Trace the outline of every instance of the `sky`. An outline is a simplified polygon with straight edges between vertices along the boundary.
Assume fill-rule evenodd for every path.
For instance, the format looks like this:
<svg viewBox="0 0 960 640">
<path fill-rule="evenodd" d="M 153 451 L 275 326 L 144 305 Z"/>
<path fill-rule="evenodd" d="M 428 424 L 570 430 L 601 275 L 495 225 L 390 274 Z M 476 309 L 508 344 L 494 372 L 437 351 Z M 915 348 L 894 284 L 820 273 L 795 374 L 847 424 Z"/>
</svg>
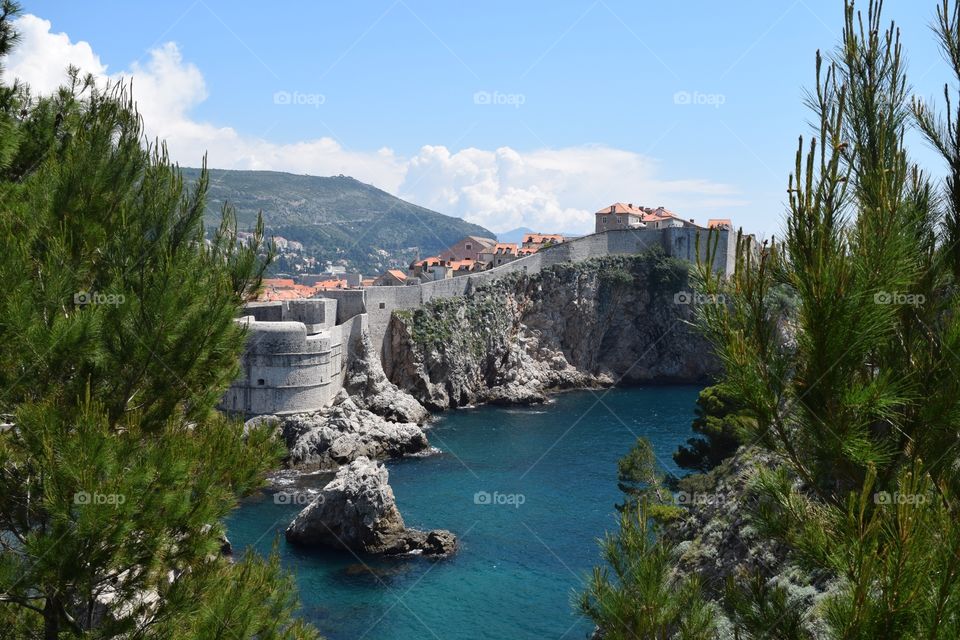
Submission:
<svg viewBox="0 0 960 640">
<path fill-rule="evenodd" d="M 17 24 L 23 41 L 5 63 L 5 78 L 18 77 L 40 93 L 54 91 L 71 63 L 107 82 L 130 81 L 149 136 L 165 140 L 174 159 L 184 166 L 198 166 L 206 152 L 210 168 L 278 170 L 315 175 L 347 174 L 415 203 L 501 232 L 523 226 L 546 232 L 589 232 L 595 210 L 618 201 L 670 209 L 688 219 L 731 218 L 736 225 L 766 238 L 782 231 L 787 183 L 800 135 L 810 136 L 810 115 L 803 105 L 804 91 L 813 85 L 815 50 L 833 51 L 842 31 L 842 0 L 764 0 L 661 2 L 646 0 L 494 0 L 463 2 L 416 0 L 298 1 L 261 3 L 221 0 L 167 0 L 163 2 L 26 0 Z M 936 105 L 949 76 L 930 29 L 938 2 L 931 0 L 886 0 L 885 15 L 901 27 L 913 93 Z M 937 176 L 943 165 L 916 136 L 911 136 L 911 155 Z"/>
</svg>

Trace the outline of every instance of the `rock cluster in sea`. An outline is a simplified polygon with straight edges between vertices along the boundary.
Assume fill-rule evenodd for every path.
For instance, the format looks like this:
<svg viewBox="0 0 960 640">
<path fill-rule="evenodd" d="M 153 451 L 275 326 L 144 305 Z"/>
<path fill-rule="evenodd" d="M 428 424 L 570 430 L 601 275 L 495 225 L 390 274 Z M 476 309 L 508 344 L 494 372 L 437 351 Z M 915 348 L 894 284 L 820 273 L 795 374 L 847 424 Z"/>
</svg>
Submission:
<svg viewBox="0 0 960 640">
<path fill-rule="evenodd" d="M 412 554 L 440 557 L 454 553 L 457 548 L 457 537 L 447 530 L 424 531 L 407 528 L 396 505 L 393 492 L 388 482 L 388 471 L 382 463 L 361 457 L 339 469 L 336 476 L 294 520 L 286 530 L 286 538 L 290 543 L 307 546 L 323 546 L 367 553 L 387 555 Z"/>
<path fill-rule="evenodd" d="M 430 447 L 422 426 L 411 422 L 393 422 L 358 406 L 354 398 L 342 390 L 330 406 L 311 414 L 296 414 L 279 418 L 280 427 L 289 451 L 288 463 L 295 468 L 308 468 L 332 469 L 362 457 L 377 459 L 396 457 L 422 452 Z"/>
</svg>

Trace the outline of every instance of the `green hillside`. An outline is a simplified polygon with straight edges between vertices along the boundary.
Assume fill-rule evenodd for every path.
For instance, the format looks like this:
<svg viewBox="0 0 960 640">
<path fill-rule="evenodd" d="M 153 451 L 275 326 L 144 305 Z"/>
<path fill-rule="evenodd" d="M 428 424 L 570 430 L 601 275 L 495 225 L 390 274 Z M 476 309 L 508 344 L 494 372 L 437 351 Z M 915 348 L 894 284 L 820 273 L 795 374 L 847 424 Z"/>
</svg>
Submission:
<svg viewBox="0 0 960 640">
<path fill-rule="evenodd" d="M 494 237 L 493 233 L 480 226 L 406 202 L 379 189 L 347 176 L 323 177 L 268 171 L 244 171 L 211 169 L 207 217 L 210 226 L 217 223 L 221 206 L 225 200 L 235 207 L 241 229 L 250 229 L 261 209 L 269 234 L 304 243 L 306 255 L 314 257 L 321 263 L 345 264 L 366 274 L 373 274 L 395 266 L 406 266 L 414 257 L 432 255 L 467 235 Z M 186 168 L 183 172 L 186 180 L 196 180 L 200 169 Z M 292 271 L 294 266 L 284 259 L 277 264 L 280 271 Z"/>
</svg>

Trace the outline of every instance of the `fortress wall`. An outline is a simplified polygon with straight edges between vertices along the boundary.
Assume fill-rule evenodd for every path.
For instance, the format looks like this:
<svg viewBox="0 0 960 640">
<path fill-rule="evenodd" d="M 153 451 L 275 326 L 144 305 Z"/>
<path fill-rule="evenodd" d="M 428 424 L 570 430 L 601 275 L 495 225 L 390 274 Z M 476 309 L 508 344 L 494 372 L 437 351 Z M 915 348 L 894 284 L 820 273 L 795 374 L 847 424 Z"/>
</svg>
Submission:
<svg viewBox="0 0 960 640">
<path fill-rule="evenodd" d="M 251 415 L 296 413 L 318 409 L 330 403 L 343 386 L 351 345 L 356 344 L 367 327 L 366 316 L 360 313 L 344 323 L 310 334 L 305 323 L 297 321 L 259 321 L 252 315 L 240 319 L 248 328 L 247 348 L 241 360 L 241 375 L 230 387 L 221 402 L 221 408 L 227 411 Z M 306 320 L 316 320 L 320 314 L 335 314 L 336 300 L 304 300 L 298 309 Z M 261 311 L 262 305 L 254 308 L 258 314 L 272 317 L 273 311 Z"/>
<path fill-rule="evenodd" d="M 322 293 L 323 297 L 318 299 L 329 299 L 337 301 L 336 312 L 336 324 L 342 324 L 357 315 L 364 313 L 366 305 L 365 298 L 365 290 L 350 289 L 352 290 L 329 290 Z"/>
<path fill-rule="evenodd" d="M 436 298 L 447 298 L 463 295 L 474 288 L 514 272 L 523 271 L 531 275 L 556 264 L 581 261 L 612 255 L 635 255 L 659 244 L 668 255 L 696 262 L 696 238 L 698 233 L 702 234 L 700 254 L 706 258 L 706 234 L 696 228 L 670 228 L 666 229 L 618 229 L 592 234 L 542 250 L 537 253 L 476 274 L 406 286 L 379 286 L 366 289 L 366 311 L 368 315 L 370 334 L 374 344 L 381 347 L 385 359 L 390 356 L 384 342 L 392 311 L 414 309 Z M 735 233 L 722 230 L 713 268 L 729 274 L 733 267 Z"/>
</svg>

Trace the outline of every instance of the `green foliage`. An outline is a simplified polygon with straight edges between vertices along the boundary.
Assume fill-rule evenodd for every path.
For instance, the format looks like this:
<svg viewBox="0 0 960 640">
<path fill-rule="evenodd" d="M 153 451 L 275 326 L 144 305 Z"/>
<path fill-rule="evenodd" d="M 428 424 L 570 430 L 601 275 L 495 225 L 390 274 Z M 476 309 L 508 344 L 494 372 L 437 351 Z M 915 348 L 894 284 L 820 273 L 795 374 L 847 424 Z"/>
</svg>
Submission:
<svg viewBox="0 0 960 640">
<path fill-rule="evenodd" d="M 586 589 L 577 599 L 578 609 L 600 628 L 606 640 L 666 640 L 670 639 L 705 640 L 715 638 L 714 610 L 703 598 L 697 578 L 676 578 L 673 574 L 674 555 L 669 545 L 655 540 L 649 528 L 649 516 L 644 503 L 621 512 L 618 534 L 608 534 L 600 543 L 603 558 L 608 566 L 595 568 Z"/>
<path fill-rule="evenodd" d="M 487 349 L 487 336 L 507 330 L 506 324 L 507 318 L 503 311 L 503 306 L 506 302 L 504 296 L 485 290 L 476 295 L 468 297 L 438 298 L 410 312 L 394 312 L 397 319 L 406 324 L 414 343 L 427 350 L 445 351 L 451 344 L 466 343 L 468 351 L 481 358 Z M 463 330 L 462 327 L 469 327 L 473 330 Z M 487 331 L 477 329 L 485 327 Z"/>
<path fill-rule="evenodd" d="M 730 575 L 726 584 L 724 607 L 733 624 L 737 640 L 811 640 L 812 636 L 803 625 L 804 614 L 803 603 L 796 599 L 791 600 L 786 590 L 778 585 L 772 585 L 759 574 L 749 578 L 743 578 L 736 580 Z"/>
<path fill-rule="evenodd" d="M 257 290 L 270 250 L 263 246 L 261 226 L 251 246 L 238 247 L 230 209 L 209 240 L 204 233 L 205 174 L 188 189 L 163 149 L 147 147 L 132 99 L 122 87 L 102 90 L 72 71 L 68 84 L 54 96 L 36 99 L 22 89 L 0 91 L 0 235 L 5 241 L 0 257 L 0 412 L 14 424 L 0 435 L 0 625 L 17 637 L 166 638 L 309 638 L 316 634 L 293 620 L 295 590 L 289 578 L 281 575 L 276 557 L 266 562 L 251 556 L 233 565 L 220 556 L 224 519 L 240 498 L 259 487 L 267 470 L 277 464 L 283 446 L 264 428 L 249 431 L 218 413 L 214 407 L 235 374 L 246 337 L 234 320 L 241 304 Z M 8 45 L 12 3 L 4 3 L 0 31 L 0 54 Z"/>
<path fill-rule="evenodd" d="M 601 279 L 606 285 L 613 287 L 629 286 L 633 284 L 634 278 L 632 274 L 624 269 L 620 268 L 613 268 L 602 272 Z"/>
<path fill-rule="evenodd" d="M 546 271 L 561 277 L 572 272 L 579 274 L 596 273 L 601 284 L 610 288 L 643 285 L 654 297 L 667 294 L 671 296 L 686 286 L 690 267 L 686 260 L 667 256 L 662 247 L 654 246 L 639 254 L 606 256 L 576 263 L 562 263 L 550 266 Z"/>
<path fill-rule="evenodd" d="M 657 461 L 651 445 L 648 439 L 640 437 L 636 441 L 629 452 L 618 461 L 618 487 L 625 495 L 625 502 L 617 506 L 618 510 L 635 509 L 638 503 L 643 500 L 660 504 L 671 502 L 669 493 L 664 486 L 664 474 L 659 470 Z"/>
<path fill-rule="evenodd" d="M 702 438 L 691 438 L 673 454 L 674 461 L 682 468 L 691 469 L 701 472 L 709 471 L 723 460 L 734 453 L 743 441 L 742 435 L 749 429 L 749 417 L 744 415 L 735 398 L 720 384 L 703 389 L 699 394 L 696 407 L 696 416 L 692 424 L 693 430 L 703 436 Z"/>
<path fill-rule="evenodd" d="M 726 304 L 698 306 L 699 320 L 726 368 L 721 385 L 700 398 L 699 431 L 727 439 L 720 451 L 743 439 L 773 451 L 786 466 L 759 472 L 751 489 L 751 517 L 759 535 L 790 549 L 790 558 L 810 575 L 835 578 L 835 587 L 814 610 L 762 576 L 733 576 L 722 600 L 738 638 L 810 638 L 807 615 L 820 615 L 830 639 L 916 638 L 960 638 L 960 531 L 957 464 L 960 459 L 960 317 L 957 293 L 960 257 L 960 107 L 941 122 L 922 104 L 909 105 L 896 27 L 883 28 L 879 2 L 870 1 L 863 17 L 847 2 L 842 45 L 828 64 L 818 54 L 816 87 L 809 100 L 817 122 L 816 138 L 807 146 L 801 138 L 790 186 L 786 240 L 758 245 L 739 237 L 736 272 L 727 280 L 700 264 L 697 277 L 706 294 L 722 296 Z M 934 185 L 910 162 L 902 139 L 912 119 L 944 157 L 950 170 L 940 211 Z M 944 2 L 938 12 L 937 31 L 956 80 L 960 80 L 960 4 Z M 652 601 L 646 592 L 619 600 L 605 593 L 618 617 L 648 615 Z M 622 563 L 636 551 L 608 544 L 604 553 Z M 700 450 L 687 451 L 694 462 L 710 458 L 713 437 Z M 596 576 L 591 590 L 602 594 L 603 580 Z M 618 628 L 609 614 L 604 624 Z"/>
<path fill-rule="evenodd" d="M 817 136 L 807 147 L 801 139 L 790 185 L 786 240 L 757 247 L 743 240 L 738 248 L 738 268 L 733 278 L 724 282 L 702 267 L 699 274 L 707 293 L 724 295 L 729 304 L 700 307 L 700 319 L 725 365 L 724 386 L 748 417 L 748 437 L 783 457 L 790 472 L 760 474 L 758 516 L 763 532 L 784 542 L 809 569 L 842 578 L 841 589 L 823 604 L 831 638 L 955 638 L 960 632 L 960 523 L 957 519 L 960 401 L 960 318 L 957 299 L 960 159 L 960 114 L 951 114 L 943 124 L 925 106 L 908 104 L 898 30 L 881 22 L 879 2 L 871 1 L 862 16 L 847 2 L 842 45 L 828 64 L 817 54 L 817 86 L 809 99 L 817 124 Z M 903 136 L 912 119 L 943 154 L 950 170 L 942 219 L 933 185 L 908 159 Z M 944 2 L 939 9 L 938 33 L 956 81 L 960 76 L 960 4 Z M 760 613 L 783 605 L 778 595 L 756 589 L 740 596 Z M 785 320 L 784 299 L 797 311 Z"/>
</svg>

